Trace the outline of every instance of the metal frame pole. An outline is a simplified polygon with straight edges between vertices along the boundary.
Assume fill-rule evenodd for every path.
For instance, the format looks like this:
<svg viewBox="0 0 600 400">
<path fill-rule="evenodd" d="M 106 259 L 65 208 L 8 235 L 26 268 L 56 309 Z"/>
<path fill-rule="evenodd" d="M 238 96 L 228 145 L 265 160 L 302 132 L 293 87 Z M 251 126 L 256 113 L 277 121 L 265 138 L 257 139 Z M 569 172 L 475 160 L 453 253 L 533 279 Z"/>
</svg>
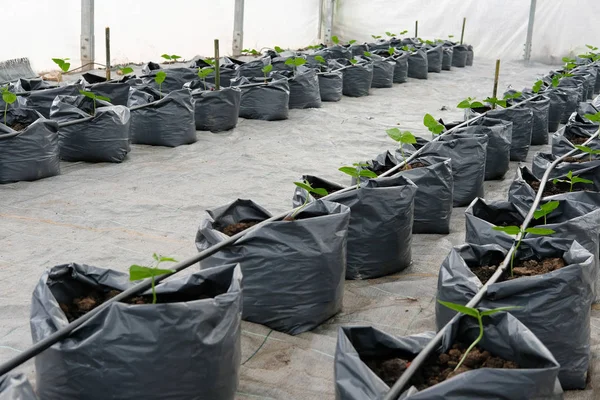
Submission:
<svg viewBox="0 0 600 400">
<path fill-rule="evenodd" d="M 529 61 L 531 57 L 532 44 L 532 40 L 534 24 L 536 8 L 537 0 L 531 0 L 529 18 L 528 26 L 527 31 L 527 37 L 526 39 L 524 57 L 525 61 Z"/>
<path fill-rule="evenodd" d="M 81 22 L 80 45 L 81 72 L 84 72 L 93 69 L 93 64 L 95 60 L 95 48 L 94 25 L 94 0 L 81 0 Z"/>
<path fill-rule="evenodd" d="M 335 0 L 329 0 L 327 5 L 325 25 L 324 38 L 324 43 L 330 46 L 331 42 L 333 26 L 334 16 Z"/>
<path fill-rule="evenodd" d="M 237 56 L 241 55 L 243 47 L 243 36 L 244 14 L 244 0 L 235 0 L 234 17 L 234 28 L 233 33 L 232 52 L 233 56 Z"/>
</svg>

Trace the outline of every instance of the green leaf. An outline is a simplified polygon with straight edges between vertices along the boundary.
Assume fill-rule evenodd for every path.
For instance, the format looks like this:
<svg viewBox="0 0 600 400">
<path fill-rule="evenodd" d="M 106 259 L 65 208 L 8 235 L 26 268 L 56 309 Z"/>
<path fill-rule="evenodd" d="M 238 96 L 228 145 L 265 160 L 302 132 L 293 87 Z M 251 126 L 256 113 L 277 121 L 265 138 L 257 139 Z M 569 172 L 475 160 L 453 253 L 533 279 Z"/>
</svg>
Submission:
<svg viewBox="0 0 600 400">
<path fill-rule="evenodd" d="M 356 41 L 357 40 L 351 40 L 347 43 L 350 45 L 354 44 Z"/>
<path fill-rule="evenodd" d="M 541 218 L 549 214 L 553 211 L 559 206 L 560 202 L 558 201 L 550 201 L 540 206 L 540 208 L 534 212 L 534 218 L 537 219 Z"/>
<path fill-rule="evenodd" d="M 170 56 L 173 61 L 175 61 L 180 58 L 181 58 L 180 56 L 176 55 L 172 55 Z"/>
<path fill-rule="evenodd" d="M 278 46 L 275 46 L 274 49 L 277 53 L 281 53 L 285 51 L 285 50 Z"/>
<path fill-rule="evenodd" d="M 385 33 L 386 35 L 391 37 L 394 36 L 396 35 L 391 33 L 392 32 L 386 31 Z"/>
<path fill-rule="evenodd" d="M 323 188 L 313 188 L 311 192 L 321 196 L 322 197 L 326 196 L 329 194 L 327 190 Z"/>
<path fill-rule="evenodd" d="M 311 185 L 307 183 L 299 182 L 293 182 L 296 186 L 301 188 L 302 189 L 306 190 L 307 192 L 311 192 L 313 189 Z"/>
<path fill-rule="evenodd" d="M 524 307 L 514 306 L 508 306 L 506 307 L 501 307 L 494 309 L 481 312 L 481 316 L 489 316 L 494 314 L 500 312 L 523 308 Z"/>
<path fill-rule="evenodd" d="M 559 85 L 560 79 L 558 76 L 554 76 L 552 79 L 552 87 L 557 87 Z"/>
<path fill-rule="evenodd" d="M 532 88 L 532 91 L 535 93 L 539 93 L 539 92 L 543 85 L 543 81 L 541 80 L 539 80 L 535 82 Z"/>
<path fill-rule="evenodd" d="M 591 148 L 586 146 L 580 145 L 574 145 L 575 148 L 583 152 L 590 154 L 595 150 Z"/>
<path fill-rule="evenodd" d="M 107 101 L 105 102 L 110 102 L 111 100 L 110 98 L 103 96 L 97 95 L 94 97 L 98 100 Z"/>
<path fill-rule="evenodd" d="M 294 60 L 294 65 L 297 67 L 305 64 L 307 60 L 301 57 L 295 57 Z"/>
<path fill-rule="evenodd" d="M 571 181 L 573 184 L 578 183 L 591 184 L 595 183 L 591 180 L 587 179 L 578 177 L 579 176 L 573 176 L 571 180 Z"/>
<path fill-rule="evenodd" d="M 318 62 L 322 64 L 326 64 L 326 61 L 322 56 L 318 55 L 313 58 Z"/>
<path fill-rule="evenodd" d="M 158 71 L 155 76 L 155 82 L 160 85 L 161 84 L 165 81 L 166 77 L 166 72 L 161 70 L 162 71 Z"/>
<path fill-rule="evenodd" d="M 481 108 L 485 107 L 485 106 L 482 102 L 476 101 L 472 103 L 470 108 L 474 109 Z"/>
<path fill-rule="evenodd" d="M 295 58 L 291 57 L 287 59 L 286 58 L 285 65 L 294 65 L 294 59 Z"/>
<path fill-rule="evenodd" d="M 396 50 L 394 49 L 396 48 L 391 47 L 389 48 L 388 49 L 388 53 L 390 56 L 394 54 Z"/>
<path fill-rule="evenodd" d="M 124 75 L 126 75 L 134 72 L 133 68 L 129 67 L 122 67 L 124 68 L 120 68 L 120 72 Z"/>
<path fill-rule="evenodd" d="M 471 104 L 468 99 L 466 99 L 462 101 L 455 107 L 462 109 L 464 109 L 471 108 Z"/>
<path fill-rule="evenodd" d="M 377 178 L 378 176 L 376 173 L 368 169 L 362 169 L 358 173 L 360 177 Z"/>
<path fill-rule="evenodd" d="M 400 35 L 403 35 L 407 33 L 408 31 L 409 30 L 404 30 L 400 32 Z"/>
<path fill-rule="evenodd" d="M 267 64 L 269 65 L 265 65 L 261 70 L 265 75 L 269 73 L 273 69 L 273 65 L 271 64 Z M 287 62 L 286 63 L 287 65 Z"/>
<path fill-rule="evenodd" d="M 423 124 L 435 135 L 440 134 L 445 129 L 443 125 L 438 122 L 432 115 L 428 114 L 426 114 L 423 119 Z"/>
<path fill-rule="evenodd" d="M 500 231 L 505 233 L 509 235 L 516 235 L 520 233 L 521 231 L 520 227 L 515 226 L 495 226 L 491 228 L 496 231 Z"/>
<path fill-rule="evenodd" d="M 354 58 L 353 58 L 348 61 L 352 64 L 356 64 L 357 62 L 358 61 Z"/>
<path fill-rule="evenodd" d="M 167 54 L 163 54 L 160 56 L 166 60 L 171 60 L 171 56 Z"/>
<path fill-rule="evenodd" d="M 397 142 L 407 144 L 416 144 L 416 139 L 414 135 L 409 131 L 401 131 L 397 128 L 391 128 L 387 130 L 386 131 L 386 132 L 390 138 L 391 138 Z"/>
<path fill-rule="evenodd" d="M 161 256 L 160 255 L 158 261 L 161 262 L 177 262 L 177 260 L 171 257 Z"/>
<path fill-rule="evenodd" d="M 596 122 L 600 122 L 600 112 L 593 114 L 584 114 L 584 118 L 585 118 L 591 121 Z"/>
<path fill-rule="evenodd" d="M 339 38 L 336 36 L 332 36 L 331 39 L 333 43 L 337 45 L 338 43 L 339 45 Z"/>
<path fill-rule="evenodd" d="M 136 265 L 131 265 L 129 269 L 130 281 L 135 281 L 167 274 L 175 273 L 175 271 L 170 269 L 160 269 L 152 268 L 144 266 Z"/>
<path fill-rule="evenodd" d="M 378 39 L 381 38 L 381 35 L 371 35 L 374 39 Z"/>
<path fill-rule="evenodd" d="M 209 75 L 214 72 L 214 69 L 212 68 L 199 68 L 198 71 L 198 76 L 200 79 L 204 79 Z"/>
<path fill-rule="evenodd" d="M 367 51 L 366 51 L 362 53 L 364 54 L 363 55 L 367 57 L 371 57 L 371 53 Z"/>
<path fill-rule="evenodd" d="M 458 304 L 455 303 L 438 300 L 438 302 L 446 307 L 463 314 L 471 316 L 475 318 L 478 318 L 480 314 L 478 310 L 473 308 L 468 307 Z"/>
<path fill-rule="evenodd" d="M 448 35 L 448 38 L 452 38 L 455 36 L 453 35 Z"/>
<path fill-rule="evenodd" d="M 17 95 L 7 90 L 3 90 L 2 93 L 2 98 L 5 103 L 9 104 L 13 104 L 17 99 Z"/>
<path fill-rule="evenodd" d="M 95 99 L 96 97 L 97 96 L 93 93 L 88 91 L 80 90 L 79 91 L 80 94 L 92 99 Z"/>
<path fill-rule="evenodd" d="M 357 168 L 353 167 L 346 166 L 338 169 L 339 171 L 356 178 L 358 177 L 358 173 Z"/>
<path fill-rule="evenodd" d="M 526 228 L 524 232 L 536 235 L 550 235 L 554 233 L 555 233 L 555 231 L 551 229 L 543 228 L 539 228 L 533 227 L 531 228 Z"/>
</svg>

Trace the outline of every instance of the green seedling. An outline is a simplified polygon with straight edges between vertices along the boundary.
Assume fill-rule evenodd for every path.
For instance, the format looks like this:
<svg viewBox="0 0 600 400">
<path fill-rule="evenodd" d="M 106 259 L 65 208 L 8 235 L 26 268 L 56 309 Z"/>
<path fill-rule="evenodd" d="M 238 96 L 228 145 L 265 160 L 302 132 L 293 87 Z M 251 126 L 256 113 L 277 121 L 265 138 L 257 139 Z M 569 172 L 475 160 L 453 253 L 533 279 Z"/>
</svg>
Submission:
<svg viewBox="0 0 600 400">
<path fill-rule="evenodd" d="M 405 170 L 407 165 L 408 166 L 403 148 L 403 144 L 417 144 L 416 139 L 414 135 L 409 131 L 401 131 L 397 128 L 391 128 L 386 130 L 387 135 L 392 139 L 398 143 L 402 158 L 405 165 Z"/>
<path fill-rule="evenodd" d="M 432 46 L 435 46 L 437 39 L 436 41 L 426 40 L 425 39 L 425 43 Z"/>
<path fill-rule="evenodd" d="M 128 66 L 124 67 L 119 67 L 118 69 L 121 74 L 122 75 L 126 75 L 134 72 L 133 68 L 132 68 Z"/>
<path fill-rule="evenodd" d="M 506 108 L 507 106 L 507 101 L 510 100 L 520 98 L 522 94 L 521 92 L 516 92 L 512 94 L 506 93 L 502 99 L 499 99 L 495 97 L 489 97 L 484 100 L 484 102 L 488 103 L 493 109 L 497 106 L 502 106 L 500 107 Z"/>
<path fill-rule="evenodd" d="M 354 65 L 355 64 L 357 64 L 358 60 L 354 57 L 348 61 L 350 62 L 350 63 Z"/>
<path fill-rule="evenodd" d="M 544 228 L 538 228 L 534 227 L 528 228 L 523 229 L 522 227 L 514 226 L 495 226 L 491 229 L 498 231 L 500 231 L 512 236 L 517 235 L 519 237 L 513 253 L 512 254 L 510 268 L 511 278 L 513 275 L 514 259 L 525 233 L 528 233 L 541 236 L 555 234 L 555 230 Z"/>
<path fill-rule="evenodd" d="M 600 112 L 598 112 L 594 114 L 585 114 L 584 117 L 585 118 L 592 122 L 599 122 L 600 124 Z"/>
<path fill-rule="evenodd" d="M 242 54 L 256 56 L 260 55 L 260 52 L 255 49 L 243 49 L 242 52 Z"/>
<path fill-rule="evenodd" d="M 212 58 L 204 58 L 206 59 L 202 60 L 211 66 L 214 67 L 215 65 L 215 60 Z"/>
<path fill-rule="evenodd" d="M 355 41 L 357 40 L 351 40 L 347 42 L 349 43 L 347 44 L 351 45 L 357 42 Z"/>
<path fill-rule="evenodd" d="M 96 100 L 100 100 L 110 102 L 110 98 L 104 96 L 98 95 L 94 93 L 89 91 L 79 90 L 79 93 L 93 100 L 93 114 L 91 115 L 95 115 L 96 111 Z"/>
<path fill-rule="evenodd" d="M 540 78 L 540 80 L 536 81 L 532 87 L 532 91 L 535 93 L 539 93 L 539 92 L 543 86 L 543 82 Z"/>
<path fill-rule="evenodd" d="M 306 49 L 312 50 L 316 50 L 321 48 L 321 45 L 310 45 L 306 47 L 308 48 Z"/>
<path fill-rule="evenodd" d="M 543 216 L 544 220 L 544 225 L 548 224 L 547 223 L 547 215 L 549 214 L 556 209 L 559 205 L 559 201 L 551 201 L 539 206 L 541 207 L 535 211 L 533 216 L 535 220 L 542 218 Z"/>
<path fill-rule="evenodd" d="M 577 66 L 575 58 L 565 57 L 563 57 L 562 60 L 565 64 L 563 68 L 567 72 L 571 70 Z"/>
<path fill-rule="evenodd" d="M 392 56 L 395 54 L 396 50 L 394 47 L 390 47 L 389 49 L 388 47 L 388 53 L 391 57 Z"/>
<path fill-rule="evenodd" d="M 448 35 L 449 40 L 450 39 L 454 38 L 454 35 Z"/>
<path fill-rule="evenodd" d="M 328 194 L 327 190 L 323 188 L 313 188 L 307 180 L 304 180 L 304 182 L 294 182 L 295 185 L 300 188 L 306 190 L 307 194 L 304 203 L 294 211 L 294 212 L 289 219 L 294 220 L 295 216 L 304 208 L 308 205 L 310 194 L 316 194 L 322 197 L 327 196 Z"/>
<path fill-rule="evenodd" d="M 424 126 L 428 128 L 428 129 L 432 134 L 432 139 L 433 139 L 444 131 L 445 127 L 440 123 L 430 114 L 426 114 L 423 119 L 423 122 Z"/>
<path fill-rule="evenodd" d="M 206 77 L 215 71 L 213 68 L 207 67 L 205 68 L 198 68 L 198 73 L 197 71 L 198 77 L 202 80 L 205 90 L 206 88 Z"/>
<path fill-rule="evenodd" d="M 574 75 L 573 74 L 566 72 L 564 73 L 558 73 L 553 76 L 551 81 L 552 87 L 558 87 L 560 80 L 566 77 L 571 77 Z"/>
<path fill-rule="evenodd" d="M 338 37 L 336 36 L 332 36 L 331 38 L 332 42 L 336 45 L 340 44 L 338 43 L 340 42 Z"/>
<path fill-rule="evenodd" d="M 379 35 L 371 35 L 373 39 L 377 39 L 376 40 L 381 38 L 383 36 Z"/>
<path fill-rule="evenodd" d="M 67 61 L 71 60 L 68 58 L 52 58 L 52 61 L 57 64 L 57 65 L 64 73 L 68 72 L 71 64 Z"/>
<path fill-rule="evenodd" d="M 178 59 L 182 57 L 175 55 L 162 54 L 161 57 L 165 59 L 167 62 L 170 61 L 173 63 L 177 62 Z"/>
<path fill-rule="evenodd" d="M 155 277 L 163 275 L 168 274 L 174 273 L 175 271 L 171 269 L 158 269 L 159 265 L 164 262 L 178 262 L 174 258 L 161 256 L 154 253 L 153 256 L 154 259 L 153 266 L 149 266 L 131 265 L 129 269 L 130 281 L 135 281 L 150 278 L 152 279 L 152 291 L 153 299 L 152 304 L 156 304 L 157 298 L 155 288 Z"/>
<path fill-rule="evenodd" d="M 479 328 L 479 335 L 467 349 L 463 356 L 457 365 L 454 371 L 458 370 L 465 360 L 470 352 L 483 338 L 484 333 L 483 318 L 485 316 L 490 316 L 496 313 L 521 308 L 514 306 L 502 307 L 490 310 L 480 311 L 477 309 L 464 306 L 455 303 L 438 300 L 438 302 L 446 307 L 458 312 L 472 317 L 478 320 Z"/>
<path fill-rule="evenodd" d="M 282 48 L 278 46 L 275 46 L 274 48 L 275 52 L 280 53 L 284 52 L 285 50 Z"/>
<path fill-rule="evenodd" d="M 589 161 L 592 161 L 592 156 L 595 155 L 600 155 L 600 150 L 593 149 L 587 146 L 579 145 L 574 145 L 574 147 L 583 152 L 589 154 Z"/>
<path fill-rule="evenodd" d="M 404 30 L 400 32 L 399 35 L 404 35 L 409 32 L 408 31 L 408 30 Z"/>
<path fill-rule="evenodd" d="M 370 52 L 366 51 L 364 53 L 363 51 L 363 56 L 367 57 L 371 57 L 372 54 Z"/>
<path fill-rule="evenodd" d="M 8 88 L 9 87 L 1 87 L 0 91 L 2 95 L 2 99 L 5 103 L 4 118 L 4 123 L 6 126 L 7 120 L 7 113 L 9 104 L 13 104 L 17 99 L 17 97 L 15 93 L 11 92 Z"/>
<path fill-rule="evenodd" d="M 377 174 L 369 169 L 363 169 L 369 165 L 365 163 L 353 163 L 353 166 L 346 166 L 339 168 L 339 172 L 340 171 L 356 179 L 357 183 L 357 189 L 361 188 L 360 187 L 360 177 L 373 178 L 377 178 Z"/>
<path fill-rule="evenodd" d="M 395 37 L 396 35 L 396 34 L 386 31 L 385 34 L 389 37 Z"/>
<path fill-rule="evenodd" d="M 314 57 L 315 60 L 321 64 L 326 64 L 326 60 L 322 56 L 318 55 Z"/>
<path fill-rule="evenodd" d="M 566 176 L 567 179 L 560 179 L 556 178 L 552 180 L 553 184 L 557 184 L 559 182 L 566 183 L 570 184 L 569 192 L 573 192 L 573 186 L 575 183 L 592 184 L 593 184 L 593 181 L 583 178 L 578 177 L 580 176 L 574 176 L 572 171 L 569 171 Z"/>
<path fill-rule="evenodd" d="M 292 66 L 294 74 L 295 76 L 297 72 L 297 67 L 298 67 L 305 64 L 307 60 L 301 57 L 289 57 L 285 62 L 286 65 Z"/>
<path fill-rule="evenodd" d="M 271 64 L 269 64 L 262 67 L 261 70 L 263 73 L 265 81 L 266 84 L 267 82 L 267 75 L 272 71 L 273 67 L 273 65 Z"/>
<path fill-rule="evenodd" d="M 157 72 L 154 79 L 157 84 L 158 84 L 159 88 L 160 99 L 161 97 L 162 99 L 162 84 L 165 80 L 167 75 L 165 71 L 163 70 L 161 70 Z"/>
<path fill-rule="evenodd" d="M 584 54 L 579 55 L 578 57 L 583 58 L 589 59 L 593 62 L 600 60 L 600 54 L 594 53 L 594 52 L 598 50 L 598 47 L 591 45 L 586 44 L 586 46 L 590 51 Z"/>
<path fill-rule="evenodd" d="M 460 102 L 456 107 L 462 109 L 473 109 L 482 108 L 486 106 L 481 102 L 475 100 L 475 98 L 469 97 L 468 98 Z"/>
</svg>

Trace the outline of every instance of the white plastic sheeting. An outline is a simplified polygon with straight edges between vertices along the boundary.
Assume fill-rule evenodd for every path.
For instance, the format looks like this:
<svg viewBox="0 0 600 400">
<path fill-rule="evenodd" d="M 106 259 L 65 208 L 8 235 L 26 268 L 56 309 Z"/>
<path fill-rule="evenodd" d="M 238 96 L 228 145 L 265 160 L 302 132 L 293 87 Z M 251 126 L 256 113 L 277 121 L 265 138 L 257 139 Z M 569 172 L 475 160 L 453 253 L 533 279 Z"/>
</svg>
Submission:
<svg viewBox="0 0 600 400">
<path fill-rule="evenodd" d="M 405 30 L 409 31 L 407 35 L 414 36 L 415 20 L 419 21 L 419 37 L 426 39 L 444 38 L 454 34 L 454 40 L 459 40 L 463 17 L 467 18 L 465 42 L 474 45 L 476 57 L 517 60 L 523 58 L 529 16 L 530 0 L 405 0 L 401 2 L 394 0 L 337 0 L 336 5 L 333 32 L 342 40 L 371 41 L 371 34 L 384 35 L 385 30 L 396 33 Z M 600 0 L 539 0 L 537 4 L 532 45 L 531 59 L 542 62 L 555 63 L 565 56 L 584 52 L 586 44 L 600 44 L 600 24 L 595 23 L 593 16 L 600 14 Z"/>
</svg>

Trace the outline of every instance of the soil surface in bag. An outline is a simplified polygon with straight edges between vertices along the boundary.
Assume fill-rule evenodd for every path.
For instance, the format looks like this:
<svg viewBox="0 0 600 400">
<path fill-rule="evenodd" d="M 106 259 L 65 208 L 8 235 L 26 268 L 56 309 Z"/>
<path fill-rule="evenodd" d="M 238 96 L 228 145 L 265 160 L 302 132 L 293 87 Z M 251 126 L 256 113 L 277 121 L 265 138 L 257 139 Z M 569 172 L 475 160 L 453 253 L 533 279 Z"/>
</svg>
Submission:
<svg viewBox="0 0 600 400">
<path fill-rule="evenodd" d="M 240 222 L 228 225 L 218 229 L 221 232 L 230 237 L 247 229 L 261 222 L 262 221 L 240 221 Z"/>
<path fill-rule="evenodd" d="M 429 166 L 421 162 L 413 162 L 415 163 L 410 163 L 399 169 L 395 172 L 399 172 L 425 167 Z M 374 171 L 378 176 L 390 170 L 396 166 L 389 165 L 385 165 L 380 169 L 376 171 Z M 398 161 L 402 162 L 402 159 Z"/>
<path fill-rule="evenodd" d="M 493 368 L 516 369 L 520 368 L 515 362 L 506 360 L 499 357 L 494 356 L 489 352 L 481 349 L 477 346 L 470 351 L 467 357 L 459 369 L 455 371 L 454 370 L 462 358 L 468 346 L 461 343 L 455 343 L 450 350 L 444 353 L 430 357 L 409 381 L 408 386 L 414 386 L 419 390 L 423 390 L 449 379 L 464 372 L 482 368 Z M 385 382 L 388 386 L 392 386 L 404 372 L 410 364 L 411 360 L 407 360 L 402 358 L 393 358 L 389 359 L 379 359 L 363 360 L 368 367 Z"/>
<path fill-rule="evenodd" d="M 21 131 L 27 128 L 30 124 L 31 123 L 26 123 L 16 122 L 12 124 L 8 124 L 8 126 L 12 129 L 16 131 Z"/>
<path fill-rule="evenodd" d="M 543 191 L 542 197 L 545 197 L 560 194 L 566 193 L 570 193 L 570 183 L 561 182 L 553 183 L 552 179 L 547 181 Z M 524 177 L 525 181 L 537 192 L 540 186 L 540 181 L 531 179 L 528 179 Z M 587 191 L 582 187 L 586 185 L 579 183 L 575 183 L 573 186 L 573 192 Z"/>
<path fill-rule="evenodd" d="M 523 277 L 541 275 L 557 270 L 566 266 L 567 264 L 562 258 L 556 257 L 552 257 L 539 260 L 534 259 L 517 261 L 513 269 L 513 276 L 510 275 L 510 269 L 508 268 L 500 277 L 498 282 L 501 282 L 516 279 Z M 471 271 L 478 277 L 480 281 L 484 284 L 489 280 L 496 271 L 499 265 L 486 265 L 480 266 L 470 267 Z"/>
<path fill-rule="evenodd" d="M 91 311 L 105 302 L 122 293 L 122 291 L 114 289 L 106 291 L 92 289 L 87 296 L 74 298 L 70 303 L 59 303 L 60 308 L 65 314 L 69 322 L 71 322 Z M 189 295 L 172 293 L 168 294 L 157 295 L 157 303 L 169 303 L 184 302 L 192 300 Z M 141 295 L 128 298 L 121 301 L 122 303 L 131 304 L 152 304 L 153 298 L 152 294 L 148 295 Z M 214 296 L 202 295 L 193 295 L 194 300 L 209 298 Z"/>
</svg>

